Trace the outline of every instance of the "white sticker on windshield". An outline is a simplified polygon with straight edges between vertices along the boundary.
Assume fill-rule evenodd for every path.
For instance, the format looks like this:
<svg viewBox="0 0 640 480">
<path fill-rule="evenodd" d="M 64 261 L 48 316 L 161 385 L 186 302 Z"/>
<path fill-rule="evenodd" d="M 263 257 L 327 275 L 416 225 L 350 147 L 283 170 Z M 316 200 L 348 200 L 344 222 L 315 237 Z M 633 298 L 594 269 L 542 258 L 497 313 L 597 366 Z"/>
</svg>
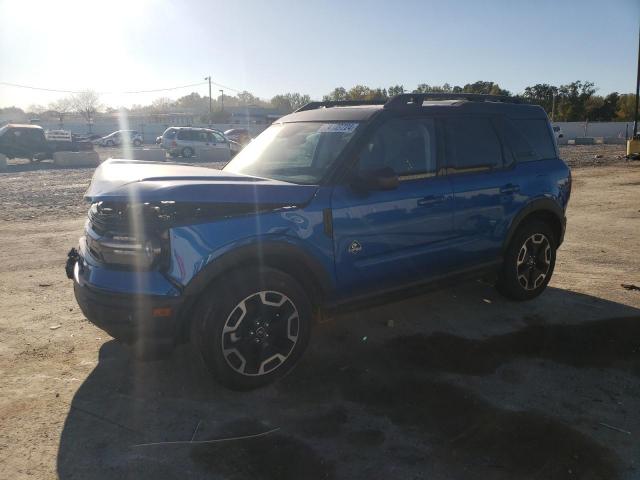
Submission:
<svg viewBox="0 0 640 480">
<path fill-rule="evenodd" d="M 320 133 L 347 133 L 345 134 L 351 133 L 358 127 L 358 123 L 328 123 L 321 126 L 318 131 Z"/>
</svg>

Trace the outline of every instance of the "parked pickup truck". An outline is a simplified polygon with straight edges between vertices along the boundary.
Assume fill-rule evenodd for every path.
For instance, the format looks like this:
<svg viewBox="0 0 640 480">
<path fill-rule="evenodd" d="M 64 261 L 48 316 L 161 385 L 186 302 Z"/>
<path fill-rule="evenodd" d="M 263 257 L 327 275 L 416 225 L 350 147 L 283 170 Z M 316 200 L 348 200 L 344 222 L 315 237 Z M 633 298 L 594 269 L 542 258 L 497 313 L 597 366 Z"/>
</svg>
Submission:
<svg viewBox="0 0 640 480">
<path fill-rule="evenodd" d="M 8 124 L 0 127 L 0 153 L 9 158 L 26 158 L 32 161 L 38 161 L 53 157 L 53 153 L 57 151 L 72 151 L 93 150 L 91 142 L 79 140 L 70 135 L 69 138 L 63 138 L 59 135 L 54 135 L 50 138 L 47 137 L 43 128 L 37 125 L 23 124 Z"/>
</svg>

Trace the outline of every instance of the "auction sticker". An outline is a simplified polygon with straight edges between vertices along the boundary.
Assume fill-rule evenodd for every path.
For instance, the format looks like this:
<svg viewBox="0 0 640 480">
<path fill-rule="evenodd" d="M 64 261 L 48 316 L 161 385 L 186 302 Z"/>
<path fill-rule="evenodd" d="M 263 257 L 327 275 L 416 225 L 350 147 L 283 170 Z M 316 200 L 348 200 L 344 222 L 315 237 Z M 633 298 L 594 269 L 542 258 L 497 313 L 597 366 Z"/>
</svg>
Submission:
<svg viewBox="0 0 640 480">
<path fill-rule="evenodd" d="M 328 123 L 321 125 L 318 131 L 320 133 L 351 133 L 358 127 L 358 123 Z"/>
</svg>

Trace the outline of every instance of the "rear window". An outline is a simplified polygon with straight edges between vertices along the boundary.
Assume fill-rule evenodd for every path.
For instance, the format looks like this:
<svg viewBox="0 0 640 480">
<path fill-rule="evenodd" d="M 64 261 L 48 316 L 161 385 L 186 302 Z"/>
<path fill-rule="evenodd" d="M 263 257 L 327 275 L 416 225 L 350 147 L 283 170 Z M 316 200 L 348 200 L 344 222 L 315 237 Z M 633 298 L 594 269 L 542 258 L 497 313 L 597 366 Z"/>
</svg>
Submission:
<svg viewBox="0 0 640 480">
<path fill-rule="evenodd" d="M 517 161 L 528 161 L 555 158 L 556 154 L 555 144 L 550 131 L 549 126 L 547 121 L 543 119 L 511 119 L 505 123 L 512 124 L 517 133 L 508 133 L 509 141 L 512 146 L 513 151 Z"/>
</svg>

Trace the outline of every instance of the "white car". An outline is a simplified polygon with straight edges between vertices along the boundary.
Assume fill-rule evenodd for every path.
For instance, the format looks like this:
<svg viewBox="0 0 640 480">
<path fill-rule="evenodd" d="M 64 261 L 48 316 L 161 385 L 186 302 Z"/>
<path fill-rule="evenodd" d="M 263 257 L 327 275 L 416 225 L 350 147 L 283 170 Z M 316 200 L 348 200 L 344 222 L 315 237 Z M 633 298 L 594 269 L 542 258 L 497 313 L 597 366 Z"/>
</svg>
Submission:
<svg viewBox="0 0 640 480">
<path fill-rule="evenodd" d="M 136 131 L 128 130 L 119 130 L 97 140 L 96 143 L 101 146 L 110 147 L 119 146 L 123 144 L 131 144 L 137 147 L 141 146 L 143 143 L 143 135 Z"/>
</svg>

